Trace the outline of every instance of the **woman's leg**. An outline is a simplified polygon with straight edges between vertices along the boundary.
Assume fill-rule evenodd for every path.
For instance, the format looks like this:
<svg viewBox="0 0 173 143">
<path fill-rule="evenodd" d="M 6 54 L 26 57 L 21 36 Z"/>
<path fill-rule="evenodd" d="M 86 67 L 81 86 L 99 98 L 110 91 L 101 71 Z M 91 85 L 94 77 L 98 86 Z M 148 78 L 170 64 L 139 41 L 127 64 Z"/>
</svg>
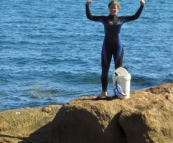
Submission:
<svg viewBox="0 0 173 143">
<path fill-rule="evenodd" d="M 110 66 L 112 55 L 111 51 L 109 50 L 110 48 L 108 43 L 106 42 L 104 42 L 102 50 L 101 61 L 102 72 L 101 76 L 102 90 L 103 92 L 107 92 L 108 80 L 108 73 Z"/>
<path fill-rule="evenodd" d="M 114 60 L 115 68 L 116 70 L 118 67 L 122 67 L 123 63 L 124 52 L 124 48 L 123 47 L 120 55 L 117 60 L 117 62 L 115 59 L 115 54 L 114 56 Z M 116 64 L 115 62 L 116 61 Z"/>
<path fill-rule="evenodd" d="M 114 46 L 113 50 L 114 64 L 116 70 L 118 67 L 122 67 L 123 64 L 124 50 L 122 42 L 120 36 L 118 36 L 117 42 L 115 42 L 113 46 Z"/>
</svg>

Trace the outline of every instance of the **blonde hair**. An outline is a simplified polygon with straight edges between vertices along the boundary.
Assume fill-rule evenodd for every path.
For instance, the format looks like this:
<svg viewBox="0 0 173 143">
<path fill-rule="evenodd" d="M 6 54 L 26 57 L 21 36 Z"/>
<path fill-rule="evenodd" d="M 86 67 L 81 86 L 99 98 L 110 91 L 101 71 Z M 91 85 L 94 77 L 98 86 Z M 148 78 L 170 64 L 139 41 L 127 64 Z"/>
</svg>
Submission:
<svg viewBox="0 0 173 143">
<path fill-rule="evenodd" d="M 120 6 L 119 4 L 116 0 L 112 0 L 108 5 L 109 8 L 111 5 L 117 5 L 117 6 L 119 10 Z"/>
</svg>

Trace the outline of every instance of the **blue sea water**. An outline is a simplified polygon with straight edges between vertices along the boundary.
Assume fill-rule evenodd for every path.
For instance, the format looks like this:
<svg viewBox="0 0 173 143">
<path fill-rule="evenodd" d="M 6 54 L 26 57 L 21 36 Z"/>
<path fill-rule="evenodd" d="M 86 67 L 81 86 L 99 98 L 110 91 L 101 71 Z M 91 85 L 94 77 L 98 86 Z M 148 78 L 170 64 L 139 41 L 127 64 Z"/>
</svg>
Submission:
<svg viewBox="0 0 173 143">
<path fill-rule="evenodd" d="M 98 95 L 101 91 L 100 77 L 101 71 L 100 60 L 100 56 L 104 35 L 103 24 L 87 20 L 85 13 L 85 1 L 81 1 L 73 2 L 69 0 L 1 0 L 0 3 L 0 111 L 12 109 L 37 107 L 41 107 L 47 105 L 62 105 L 80 96 Z M 131 90 L 135 90 L 149 87 L 173 81 L 173 27 L 173 17 L 172 0 L 146 0 L 146 4 L 142 13 L 139 19 L 130 23 L 126 23 L 122 26 L 121 35 L 125 51 L 124 60 L 123 65 L 129 67 L 129 71 L 132 76 L 131 83 Z M 121 7 L 118 15 L 131 15 L 135 13 L 139 7 L 139 1 L 135 0 L 118 0 Z M 107 5 L 109 1 L 93 0 L 90 8 L 93 15 L 109 15 Z M 113 61 L 109 73 L 109 85 L 108 89 L 109 94 L 113 94 L 111 76 L 114 70 Z"/>
</svg>

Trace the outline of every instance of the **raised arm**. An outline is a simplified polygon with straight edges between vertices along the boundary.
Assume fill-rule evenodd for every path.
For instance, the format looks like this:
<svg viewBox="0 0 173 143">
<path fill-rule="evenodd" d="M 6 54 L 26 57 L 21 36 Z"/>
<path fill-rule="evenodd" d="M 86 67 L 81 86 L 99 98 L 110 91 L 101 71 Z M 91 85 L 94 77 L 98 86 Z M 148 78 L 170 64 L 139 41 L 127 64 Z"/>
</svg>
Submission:
<svg viewBox="0 0 173 143">
<path fill-rule="evenodd" d="M 140 16 L 142 12 L 143 8 L 145 4 L 145 1 L 144 0 L 140 0 L 140 6 L 136 13 L 134 15 L 130 16 L 128 16 L 122 17 L 124 22 L 127 22 L 138 19 Z"/>
<path fill-rule="evenodd" d="M 90 11 L 89 4 L 93 1 L 91 0 L 87 0 L 86 5 L 86 14 L 87 18 L 93 21 L 101 21 L 102 16 L 93 16 Z"/>
</svg>

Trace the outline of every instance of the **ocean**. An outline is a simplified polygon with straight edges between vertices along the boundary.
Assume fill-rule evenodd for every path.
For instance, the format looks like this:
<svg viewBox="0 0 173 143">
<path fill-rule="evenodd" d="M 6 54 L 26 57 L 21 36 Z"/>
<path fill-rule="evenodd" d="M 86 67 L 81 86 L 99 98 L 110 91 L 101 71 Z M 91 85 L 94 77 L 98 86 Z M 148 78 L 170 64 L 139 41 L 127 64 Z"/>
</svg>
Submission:
<svg viewBox="0 0 173 143">
<path fill-rule="evenodd" d="M 100 74 L 101 76 L 101 60 L 100 56 L 104 37 L 104 26 L 100 23 L 91 21 L 86 18 L 85 9 L 85 1 L 55 0 L 1 0 L 0 3 L 0 111 L 15 109 L 42 107 L 48 105 L 62 105 L 78 97 L 83 96 L 99 95 L 101 91 Z M 121 37 L 125 51 L 123 65 L 127 67 L 132 77 L 131 82 L 131 91 L 150 87 L 173 81 L 173 17 L 172 0 L 147 0 L 140 18 L 135 21 L 123 24 L 121 31 Z M 136 0 L 119 0 L 120 8 L 117 16 L 126 15 L 133 15 L 138 9 L 140 5 L 140 1 Z M 93 15 L 108 15 L 109 13 L 107 6 L 109 0 L 93 0 L 90 6 L 91 11 Z M 112 82 L 111 77 L 114 70 L 113 62 L 112 60 L 109 75 L 109 82 L 108 91 L 109 95 L 113 94 Z"/>
</svg>

